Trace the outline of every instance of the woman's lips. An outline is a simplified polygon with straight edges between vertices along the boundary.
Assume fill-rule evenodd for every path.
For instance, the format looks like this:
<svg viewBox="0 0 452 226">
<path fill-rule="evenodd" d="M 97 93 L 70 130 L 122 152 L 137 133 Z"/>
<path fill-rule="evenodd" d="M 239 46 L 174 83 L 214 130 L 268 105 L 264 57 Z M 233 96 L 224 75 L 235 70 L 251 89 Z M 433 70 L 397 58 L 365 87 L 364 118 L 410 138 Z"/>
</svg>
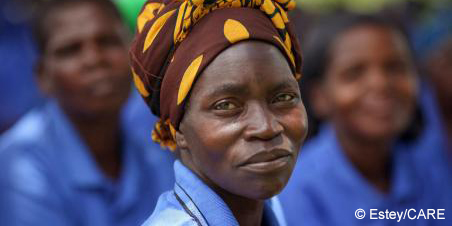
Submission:
<svg viewBox="0 0 452 226">
<path fill-rule="evenodd" d="M 247 171 L 255 173 L 269 173 L 282 170 L 286 168 L 289 164 L 293 155 L 290 151 L 283 149 L 274 149 L 269 151 L 261 151 L 247 159 L 244 163 L 240 164 L 239 167 Z"/>
<path fill-rule="evenodd" d="M 125 76 L 118 76 L 114 71 L 107 69 L 103 68 L 99 68 L 90 72 L 85 74 L 86 80 L 84 81 L 86 85 L 86 94 L 93 98 L 100 98 L 111 97 L 119 94 L 121 90 L 125 90 L 123 87 L 129 86 L 120 79 Z"/>
<path fill-rule="evenodd" d="M 88 95 L 93 98 L 103 98 L 110 97 L 108 98 L 114 97 L 120 94 L 122 94 L 123 90 L 125 90 L 124 86 L 127 86 L 127 84 L 121 84 L 117 82 L 113 81 L 97 81 L 89 86 L 86 91 L 87 95 Z"/>
<path fill-rule="evenodd" d="M 397 112 L 397 106 L 400 105 L 400 101 L 398 101 L 394 98 L 371 98 L 373 99 L 368 99 L 363 105 L 363 106 L 368 114 L 373 115 L 379 117 L 386 117 L 391 116 L 396 110 Z"/>
</svg>

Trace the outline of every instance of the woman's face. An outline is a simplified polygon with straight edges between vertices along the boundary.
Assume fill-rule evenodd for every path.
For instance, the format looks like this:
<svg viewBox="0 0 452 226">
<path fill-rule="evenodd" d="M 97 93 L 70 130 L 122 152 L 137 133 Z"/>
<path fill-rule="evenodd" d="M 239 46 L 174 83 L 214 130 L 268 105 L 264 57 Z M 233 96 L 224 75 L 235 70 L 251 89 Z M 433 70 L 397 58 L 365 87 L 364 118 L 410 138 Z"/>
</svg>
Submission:
<svg viewBox="0 0 452 226">
<path fill-rule="evenodd" d="M 252 199 L 266 199 L 280 192 L 287 183 L 297 158 L 298 152 L 306 134 L 307 126 L 305 109 L 300 97 L 299 87 L 284 56 L 277 48 L 271 45 L 259 42 L 248 41 L 234 45 L 221 53 L 203 72 L 194 86 L 189 100 L 185 114 L 176 137 L 182 161 L 216 191 L 225 192 Z"/>
<path fill-rule="evenodd" d="M 409 49 L 402 35 L 391 29 L 370 25 L 360 25 L 352 28 L 339 35 L 330 49 L 330 61 L 316 99 L 313 101 L 321 113 L 327 117 L 336 127 L 340 132 L 355 136 L 362 140 L 373 141 L 391 140 L 398 136 L 407 126 L 414 110 L 416 94 L 416 75 L 411 60 Z"/>
<path fill-rule="evenodd" d="M 47 22 L 48 32 L 47 41 L 41 61 L 40 80 L 41 87 L 50 95 L 56 98 L 66 111 L 80 115 L 93 115 L 111 112 L 117 112 L 127 98 L 130 90 L 130 78 L 127 55 L 127 44 L 123 26 L 118 18 L 113 16 L 93 3 L 81 3 L 64 7 L 58 11 L 54 10 L 54 14 L 48 17 Z"/>
<path fill-rule="evenodd" d="M 452 35 L 437 48 L 429 59 L 428 62 L 428 71 L 430 76 L 430 80 L 438 98 L 441 100 L 444 100 L 450 103 L 450 100 L 452 100 L 452 66 L 450 62 L 452 61 Z"/>
</svg>

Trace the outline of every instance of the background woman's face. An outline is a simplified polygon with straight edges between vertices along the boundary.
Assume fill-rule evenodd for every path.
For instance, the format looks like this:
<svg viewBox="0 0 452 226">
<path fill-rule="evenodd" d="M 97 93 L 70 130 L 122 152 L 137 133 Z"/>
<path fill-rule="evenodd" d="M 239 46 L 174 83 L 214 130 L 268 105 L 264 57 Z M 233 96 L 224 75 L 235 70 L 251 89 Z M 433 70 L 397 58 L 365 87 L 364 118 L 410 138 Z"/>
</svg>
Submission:
<svg viewBox="0 0 452 226">
<path fill-rule="evenodd" d="M 330 49 L 330 61 L 321 88 L 320 100 L 324 115 L 339 129 L 363 139 L 374 140 L 391 139 L 399 135 L 407 126 L 414 110 L 416 93 L 416 78 L 408 47 L 401 34 L 387 28 L 370 25 L 361 25 L 350 29 L 339 35 Z"/>
<path fill-rule="evenodd" d="M 306 113 L 300 97 L 299 87 L 284 56 L 276 47 L 265 43 L 248 41 L 234 45 L 223 52 L 206 68 L 195 84 L 190 97 L 188 106 L 176 137 L 181 153 L 181 160 L 202 178 L 206 183 L 217 191 L 230 193 L 252 199 L 266 199 L 280 192 L 288 181 L 297 158 L 298 152 L 306 134 L 307 128 Z"/>
<path fill-rule="evenodd" d="M 90 115 L 108 112 L 117 112 L 127 98 L 130 90 L 130 78 L 127 55 L 127 44 L 123 26 L 118 18 L 111 15 L 95 3 L 81 3 L 64 7 L 50 16 L 47 21 L 47 27 L 53 27 L 49 31 L 47 41 L 42 59 L 40 82 L 45 84 L 45 91 L 58 100 L 65 110 L 78 114 Z"/>
</svg>

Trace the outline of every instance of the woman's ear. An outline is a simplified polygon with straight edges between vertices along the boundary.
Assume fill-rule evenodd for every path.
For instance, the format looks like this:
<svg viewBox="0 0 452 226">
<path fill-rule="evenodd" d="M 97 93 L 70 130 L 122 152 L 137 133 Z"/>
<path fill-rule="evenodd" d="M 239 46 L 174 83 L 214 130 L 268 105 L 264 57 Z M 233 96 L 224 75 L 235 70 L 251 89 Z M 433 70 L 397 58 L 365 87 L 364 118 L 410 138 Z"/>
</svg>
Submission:
<svg viewBox="0 0 452 226">
<path fill-rule="evenodd" d="M 176 132 L 175 138 L 178 149 L 185 150 L 189 149 L 188 148 L 188 147 L 184 134 L 178 130 Z"/>
<path fill-rule="evenodd" d="M 330 104 L 328 103 L 328 99 L 326 95 L 326 89 L 324 84 L 318 82 L 318 83 L 314 84 L 310 91 L 309 95 L 310 101 L 312 104 L 312 110 L 316 116 L 317 117 L 322 120 L 323 120 L 329 116 L 330 112 Z"/>
<path fill-rule="evenodd" d="M 192 152 L 189 150 L 187 141 L 185 137 L 184 133 L 177 129 L 176 133 L 175 138 L 177 146 L 176 152 L 175 153 L 178 159 L 185 165 L 189 168 L 193 170 L 196 169 L 195 164 L 194 166 Z"/>
<path fill-rule="evenodd" d="M 47 73 L 46 74 L 45 66 L 42 60 L 43 59 L 39 59 L 35 65 L 34 70 L 35 77 L 39 88 L 41 92 L 45 94 L 47 96 L 51 96 L 52 92 L 52 83 L 51 79 Z"/>
</svg>

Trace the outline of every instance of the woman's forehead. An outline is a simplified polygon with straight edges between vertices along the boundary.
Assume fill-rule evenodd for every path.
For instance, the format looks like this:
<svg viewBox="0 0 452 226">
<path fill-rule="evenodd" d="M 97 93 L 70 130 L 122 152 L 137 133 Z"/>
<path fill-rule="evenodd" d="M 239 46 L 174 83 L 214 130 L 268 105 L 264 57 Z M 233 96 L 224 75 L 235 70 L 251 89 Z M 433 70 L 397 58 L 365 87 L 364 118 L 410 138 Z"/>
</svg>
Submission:
<svg viewBox="0 0 452 226">
<path fill-rule="evenodd" d="M 91 2 L 77 2 L 69 4 L 62 5 L 51 10 L 51 15 L 47 16 L 46 20 L 44 22 L 47 33 L 48 39 L 59 30 L 63 28 L 67 28 L 67 31 L 74 30 L 80 30 L 85 27 L 90 26 L 99 25 L 99 23 L 103 27 L 113 26 L 121 23 L 119 17 L 117 17 L 108 9 L 102 7 L 99 3 Z M 71 26 L 72 28 L 67 27 Z"/>
<path fill-rule="evenodd" d="M 200 76 L 204 76 L 207 74 L 219 74 L 223 76 L 222 80 L 230 78 L 229 74 L 236 75 L 241 75 L 255 71 L 260 71 L 264 69 L 277 73 L 291 73 L 291 69 L 288 62 L 282 53 L 278 48 L 271 44 L 259 41 L 244 41 L 229 47 L 222 52 L 207 66 Z"/>
<path fill-rule="evenodd" d="M 201 74 L 194 86 L 194 93 L 200 92 L 204 95 L 214 95 L 224 93 L 237 94 L 243 94 L 250 93 L 253 87 L 258 89 L 264 93 L 270 92 L 271 90 L 283 87 L 289 87 L 298 89 L 297 83 L 286 59 L 282 54 L 279 49 L 267 43 L 254 41 L 249 41 L 234 45 L 221 53 Z"/>
</svg>

